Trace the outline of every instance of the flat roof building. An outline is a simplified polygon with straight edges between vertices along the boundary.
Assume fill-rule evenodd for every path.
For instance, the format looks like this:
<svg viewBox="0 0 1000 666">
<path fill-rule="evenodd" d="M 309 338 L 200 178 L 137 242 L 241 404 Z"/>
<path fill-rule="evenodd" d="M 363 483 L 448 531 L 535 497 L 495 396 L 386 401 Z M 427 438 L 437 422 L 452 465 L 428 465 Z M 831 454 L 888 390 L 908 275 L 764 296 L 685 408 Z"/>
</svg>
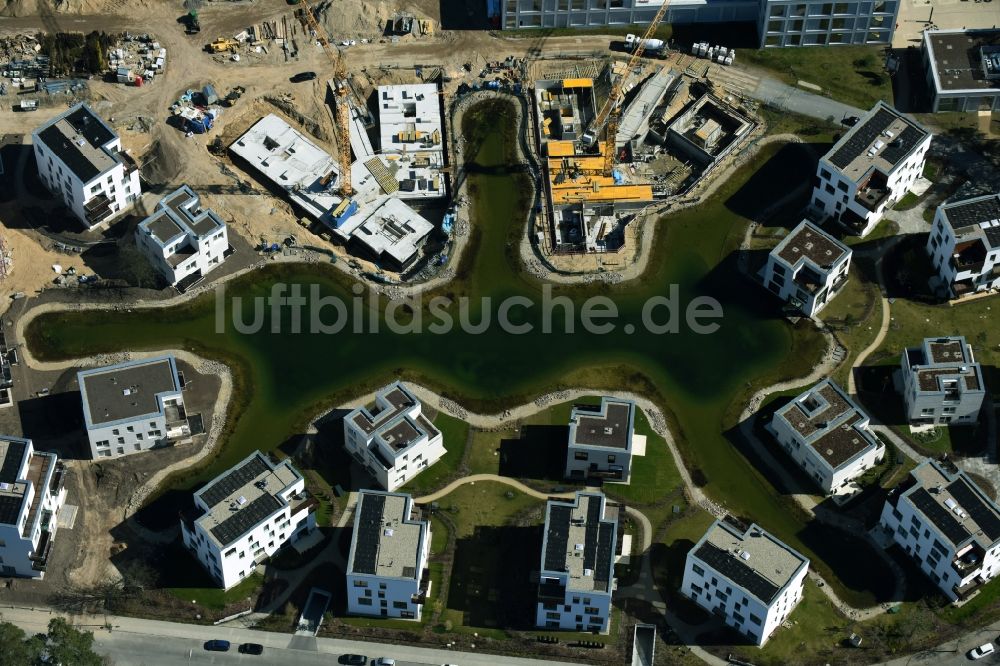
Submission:
<svg viewBox="0 0 1000 666">
<path fill-rule="evenodd" d="M 78 382 L 81 394 L 85 425 L 93 458 L 117 457 L 151 449 L 191 435 L 184 406 L 181 382 L 173 355 L 129 361 L 109 366 L 83 370 L 78 373 Z"/>
<path fill-rule="evenodd" d="M 938 207 L 926 247 L 937 275 L 938 286 L 952 297 L 960 297 L 979 292 L 1000 289 L 1000 194 L 989 194 L 944 203 Z"/>
<path fill-rule="evenodd" d="M 884 458 L 885 449 L 881 442 L 870 430 L 870 418 L 847 394 L 842 388 L 830 379 L 824 379 L 775 412 L 769 427 L 779 443 L 811 479 L 828 494 L 839 494 L 851 491 L 852 481 L 880 462 Z"/>
<path fill-rule="evenodd" d="M 608 504 L 604 495 L 598 492 L 578 492 L 573 500 L 549 500 L 546 509 L 545 532 L 542 546 L 536 624 L 540 628 L 608 633 L 612 598 L 615 587 L 614 568 L 616 554 L 620 551 L 619 506 Z"/>
<path fill-rule="evenodd" d="M 382 158 L 399 187 L 394 195 L 402 199 L 435 198 L 445 196 L 444 179 L 441 170 L 444 166 L 444 142 L 440 92 L 436 83 L 379 86 L 377 91 Z"/>
<path fill-rule="evenodd" d="M 1000 111 L 1000 32 L 994 24 L 993 29 L 948 30 L 930 29 L 923 31 L 923 58 L 928 86 L 932 96 L 931 110 L 935 112 L 944 111 L 976 112 L 981 111 Z"/>
<path fill-rule="evenodd" d="M 975 361 L 971 347 L 963 336 L 926 338 L 920 347 L 913 347 L 903 350 L 901 366 L 903 393 L 908 421 L 914 424 L 944 424 L 967 425 L 976 423 L 986 394 L 981 365 Z"/>
<path fill-rule="evenodd" d="M 65 501 L 66 493 L 64 486 L 65 470 L 55 454 L 36 451 L 30 439 L 0 436 L 0 575 L 43 579 L 56 533 L 58 513 Z"/>
<path fill-rule="evenodd" d="M 565 476 L 572 479 L 600 478 L 611 481 L 627 481 L 630 476 L 635 414 L 635 403 L 630 400 L 603 396 L 599 405 L 575 405 L 570 413 L 568 444 Z"/>
<path fill-rule="evenodd" d="M 724 622 L 759 645 L 763 645 L 793 610 L 802 597 L 809 560 L 755 524 L 744 529 L 725 521 L 716 520 L 699 541 L 688 553 L 680 592 L 703 608 L 723 618 Z"/>
<path fill-rule="evenodd" d="M 362 490 L 358 495 L 351 546 L 346 573 L 347 575 L 348 613 L 419 620 L 430 588 L 428 561 L 431 536 L 430 523 L 421 519 L 420 513 L 409 495 L 369 490 Z"/>
<path fill-rule="evenodd" d="M 927 129 L 882 101 L 878 101 L 872 109 L 842 136 L 819 162 L 813 194 L 812 208 L 843 226 L 849 233 L 864 237 L 875 227 L 887 209 L 899 200 L 922 175 L 926 154 L 933 136 Z"/>
<path fill-rule="evenodd" d="M 45 123 L 33 132 L 33 146 L 40 177 L 48 189 L 67 206 L 87 229 L 102 226 L 128 209 L 141 194 L 138 165 L 122 148 L 120 139 L 113 129 L 85 103 L 80 103 Z"/>
<path fill-rule="evenodd" d="M 288 543 L 294 543 L 314 529 L 316 500 L 305 492 L 304 479 L 288 459 L 276 464 L 258 450 L 230 469 L 219 475 L 194 494 L 194 509 L 181 520 L 183 543 L 222 588 L 228 589 L 255 572 L 257 565 Z"/>
<path fill-rule="evenodd" d="M 797 226 L 769 253 L 768 260 L 761 272 L 761 278 L 765 286 L 783 300 L 806 316 L 813 317 L 824 308 L 847 282 L 852 254 L 851 249 L 810 222 L 804 221 Z"/>
</svg>

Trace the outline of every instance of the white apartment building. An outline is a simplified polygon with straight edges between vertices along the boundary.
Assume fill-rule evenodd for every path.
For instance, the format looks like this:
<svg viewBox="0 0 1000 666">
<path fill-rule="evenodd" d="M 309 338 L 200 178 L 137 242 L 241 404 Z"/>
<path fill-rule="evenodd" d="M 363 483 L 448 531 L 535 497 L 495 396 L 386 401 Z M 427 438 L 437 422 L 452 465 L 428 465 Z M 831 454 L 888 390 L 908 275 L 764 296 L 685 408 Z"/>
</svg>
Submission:
<svg viewBox="0 0 1000 666">
<path fill-rule="evenodd" d="M 869 428 L 870 418 L 834 381 L 826 378 L 775 412 L 769 428 L 779 443 L 815 483 L 827 494 L 837 494 L 850 490 L 851 482 L 884 459 L 885 447 Z"/>
<path fill-rule="evenodd" d="M 34 451 L 32 440 L 0 436 L 0 576 L 14 576 L 40 578 L 44 576 L 57 528 L 57 515 L 65 500 L 64 469 L 55 454 Z"/>
<path fill-rule="evenodd" d="M 1000 565 L 1000 508 L 962 471 L 947 469 L 940 462 L 928 460 L 912 470 L 908 479 L 890 493 L 881 513 L 881 525 L 943 592 L 952 601 L 968 598 L 983 584 L 996 576 Z"/>
<path fill-rule="evenodd" d="M 229 248 L 227 226 L 212 209 L 202 209 L 199 196 L 186 184 L 159 200 L 153 214 L 142 221 L 138 226 L 135 233 L 137 245 L 159 274 L 172 286 L 190 287 L 212 270 L 222 264 Z"/>
<path fill-rule="evenodd" d="M 764 285 L 781 299 L 799 310 L 807 317 L 812 317 L 825 307 L 847 281 L 852 255 L 851 249 L 808 221 L 803 221 L 771 251 L 761 274 Z"/>
<path fill-rule="evenodd" d="M 191 432 L 187 420 L 182 392 L 182 382 L 173 356 L 162 356 L 80 371 L 78 377 L 86 430 L 93 458 L 108 458 L 128 455 L 158 447 L 189 436 Z"/>
<path fill-rule="evenodd" d="M 704 609 L 722 618 L 725 623 L 761 646 L 789 615 L 802 598 L 809 560 L 755 524 L 744 530 L 724 521 L 717 520 L 687 555 L 681 592 Z"/>
<path fill-rule="evenodd" d="M 976 362 L 971 348 L 962 336 L 924 339 L 922 346 L 905 349 L 902 355 L 901 369 L 903 393 L 907 417 L 911 424 L 944 424 L 967 425 L 976 423 L 986 394 L 981 365 Z"/>
<path fill-rule="evenodd" d="M 119 137 L 86 103 L 80 103 L 44 124 L 33 133 L 34 151 L 41 179 L 52 193 L 60 199 L 88 229 L 103 225 L 132 206 L 141 193 L 138 165 L 122 149 Z"/>
<path fill-rule="evenodd" d="M 629 481 L 634 429 L 635 407 L 634 401 L 603 396 L 599 405 L 575 405 L 571 411 L 565 477 L 581 481 L 588 478 L 600 478 L 610 481 Z"/>
<path fill-rule="evenodd" d="M 819 213 L 835 221 L 851 233 L 863 237 L 873 230 L 887 209 L 897 202 L 922 175 L 926 156 L 932 137 L 928 130 L 882 101 L 880 101 L 843 136 L 819 162 L 811 206 Z"/>
<path fill-rule="evenodd" d="M 430 581 L 428 563 L 431 536 L 430 521 L 420 520 L 420 513 L 409 495 L 369 490 L 361 490 L 356 508 L 353 534 L 346 575 L 348 612 L 354 614 L 420 620 L 424 604 L 430 592 Z"/>
<path fill-rule="evenodd" d="M 444 165 L 443 137 L 440 92 L 436 83 L 379 86 L 377 91 L 380 134 L 381 157 L 389 166 L 398 187 L 395 196 L 405 199 L 441 197 L 445 195 L 444 179 L 441 170 Z"/>
<path fill-rule="evenodd" d="M 306 493 L 304 479 L 288 459 L 276 464 L 258 450 L 232 468 L 221 474 L 195 493 L 193 509 L 181 518 L 181 531 L 184 544 L 221 587 L 228 589 L 253 573 L 258 565 L 285 545 L 296 542 L 314 529 L 316 500 Z"/>
<path fill-rule="evenodd" d="M 578 492 L 573 500 L 549 500 L 546 509 L 545 531 L 542 548 L 535 626 L 546 629 L 585 631 L 607 633 L 609 629 L 610 611 L 615 587 L 614 568 L 615 558 L 620 549 L 618 524 L 620 508 L 616 505 L 609 505 L 604 495 L 598 492 Z"/>
<path fill-rule="evenodd" d="M 927 248 L 940 286 L 946 288 L 951 296 L 955 298 L 978 292 L 1000 289 L 1000 194 L 990 194 L 944 204 L 938 207 L 928 240 Z"/>
<path fill-rule="evenodd" d="M 356 408 L 344 417 L 345 447 L 354 459 L 369 472 L 383 489 L 393 491 L 439 460 L 445 452 L 442 433 L 422 414 L 422 404 L 402 383 L 396 382 L 377 391 L 374 405 Z"/>
</svg>

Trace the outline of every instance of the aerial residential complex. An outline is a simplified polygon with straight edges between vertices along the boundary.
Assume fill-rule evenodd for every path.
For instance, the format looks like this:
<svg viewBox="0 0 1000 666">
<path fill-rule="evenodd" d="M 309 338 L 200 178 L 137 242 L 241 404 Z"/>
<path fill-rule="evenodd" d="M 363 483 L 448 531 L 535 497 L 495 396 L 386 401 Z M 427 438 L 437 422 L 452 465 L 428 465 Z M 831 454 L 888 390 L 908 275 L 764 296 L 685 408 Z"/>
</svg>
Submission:
<svg viewBox="0 0 1000 666">
<path fill-rule="evenodd" d="M 63 466 L 55 454 L 35 451 L 31 439 L 0 437 L 0 576 L 15 576 L 43 578 L 57 529 L 57 516 L 66 498 Z"/>
<path fill-rule="evenodd" d="M 995 577 L 1000 566 L 1000 509 L 964 471 L 951 471 L 936 461 L 928 460 L 912 470 L 908 479 L 891 492 L 882 511 L 880 524 L 951 601 L 968 598 L 979 586 Z"/>
<path fill-rule="evenodd" d="M 866 2 L 823 3 L 786 0 L 719 0 L 706 2 L 682 1 L 672 2 L 662 22 L 671 24 L 704 23 L 751 23 L 756 25 L 760 47 L 803 46 L 834 44 L 891 44 L 899 4 L 897 0 L 878 0 Z M 548 28 L 648 24 L 666 0 L 573 0 L 569 2 L 556 2 L 552 0 L 501 0 L 501 26 L 506 29 L 541 27 Z"/>
<path fill-rule="evenodd" d="M 761 274 L 764 285 L 782 299 L 809 317 L 816 315 L 836 294 L 847 281 L 852 254 L 849 248 L 808 221 L 803 221 L 782 240 L 770 253 Z"/>
<path fill-rule="evenodd" d="M 703 608 L 719 616 L 729 625 L 758 645 L 763 645 L 801 600 L 809 561 L 799 553 L 753 523 L 746 529 L 738 528 L 726 521 L 717 520 L 688 553 L 680 592 Z"/>
<path fill-rule="evenodd" d="M 1000 111 L 1000 32 L 994 24 L 993 29 L 928 29 L 923 32 L 923 58 L 928 86 L 932 96 L 931 111 Z"/>
<path fill-rule="evenodd" d="M 276 464 L 258 450 L 237 465 L 215 478 L 194 494 L 194 508 L 181 521 L 181 531 L 184 544 L 221 587 L 228 589 L 253 573 L 261 562 L 283 546 L 297 541 L 315 529 L 315 499 L 306 494 L 304 479 L 288 460 Z"/>
<path fill-rule="evenodd" d="M 138 165 L 122 148 L 120 139 L 111 127 L 85 104 L 80 103 L 54 118 L 35 130 L 32 136 L 36 161 L 41 179 L 52 193 L 58 197 L 88 229 L 102 225 L 130 208 L 141 193 Z"/>
<path fill-rule="evenodd" d="M 630 476 L 635 413 L 634 401 L 603 396 L 600 405 L 574 405 L 570 415 L 567 458 L 565 476 L 572 479 L 601 478 L 610 481 L 627 481 Z"/>
<path fill-rule="evenodd" d="M 396 382 L 376 392 L 374 407 L 358 407 L 344 417 L 344 434 L 346 451 L 371 474 L 383 489 L 393 491 L 439 460 L 445 452 L 442 433 L 422 414 L 422 404 L 402 383 Z"/>
<path fill-rule="evenodd" d="M 901 366 L 903 392 L 907 419 L 913 424 L 949 424 L 964 425 L 976 423 L 986 394 L 981 365 L 975 361 L 971 348 L 963 337 L 926 338 L 920 347 L 907 348 L 903 351 Z"/>
<path fill-rule="evenodd" d="M 539 628 L 599 632 L 608 632 L 612 597 L 615 588 L 614 567 L 616 555 L 621 550 L 619 529 L 620 509 L 617 505 L 609 506 L 604 495 L 597 492 L 577 492 L 574 500 L 549 500 L 547 504 L 538 593 L 536 624 Z"/>
<path fill-rule="evenodd" d="M 187 421 L 182 392 L 182 385 L 174 357 L 162 356 L 156 358 L 128 361 L 114 365 L 80 371 L 78 377 L 86 430 L 93 458 L 118 457 L 148 450 L 190 436 L 191 431 Z"/>
<path fill-rule="evenodd" d="M 1000 194 L 990 194 L 946 203 L 938 207 L 932 229 L 928 238 L 927 251 L 931 258 L 940 287 L 947 289 L 952 297 L 959 297 L 992 289 L 1000 289 Z"/>
<path fill-rule="evenodd" d="M 346 573 L 348 613 L 419 620 L 430 588 L 428 561 L 431 536 L 430 522 L 420 519 L 420 514 L 409 495 L 366 490 L 362 490 L 358 495 L 351 546 Z"/>
<path fill-rule="evenodd" d="M 405 199 L 444 197 L 444 178 L 441 172 L 444 162 L 443 128 L 441 114 L 441 94 L 436 83 L 380 86 L 377 90 L 381 151 L 398 185 L 396 196 Z"/>
<path fill-rule="evenodd" d="M 136 230 L 137 245 L 150 261 L 159 274 L 172 286 L 183 285 L 190 286 L 222 263 L 229 246 L 226 225 L 213 210 L 201 208 L 199 196 L 186 184 L 162 198 L 157 204 L 155 212 L 140 223 Z"/>
<path fill-rule="evenodd" d="M 932 138 L 931 132 L 882 101 L 880 101 L 843 136 L 819 162 L 813 194 L 813 209 L 841 225 L 850 233 L 863 237 L 873 230 L 887 209 L 897 202 L 922 175 L 926 154 Z"/>
<path fill-rule="evenodd" d="M 828 494 L 837 494 L 849 490 L 851 482 L 883 459 L 885 448 L 869 428 L 870 418 L 833 380 L 825 379 L 775 412 L 769 427 L 779 443 L 811 479 Z"/>
</svg>

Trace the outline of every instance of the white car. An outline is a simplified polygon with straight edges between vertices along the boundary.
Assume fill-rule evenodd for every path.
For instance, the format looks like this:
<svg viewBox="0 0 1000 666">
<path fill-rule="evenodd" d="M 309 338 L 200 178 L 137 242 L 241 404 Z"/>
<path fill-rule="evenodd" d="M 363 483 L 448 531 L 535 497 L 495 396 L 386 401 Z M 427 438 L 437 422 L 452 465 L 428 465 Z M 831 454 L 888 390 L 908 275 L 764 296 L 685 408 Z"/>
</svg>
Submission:
<svg viewBox="0 0 1000 666">
<path fill-rule="evenodd" d="M 973 660 L 978 660 L 995 653 L 995 649 L 992 643 L 986 643 L 973 649 L 968 653 L 968 657 Z"/>
<path fill-rule="evenodd" d="M 381 657 L 376 660 L 375 665 L 378 666 L 395 666 L 395 659 L 386 657 Z"/>
</svg>

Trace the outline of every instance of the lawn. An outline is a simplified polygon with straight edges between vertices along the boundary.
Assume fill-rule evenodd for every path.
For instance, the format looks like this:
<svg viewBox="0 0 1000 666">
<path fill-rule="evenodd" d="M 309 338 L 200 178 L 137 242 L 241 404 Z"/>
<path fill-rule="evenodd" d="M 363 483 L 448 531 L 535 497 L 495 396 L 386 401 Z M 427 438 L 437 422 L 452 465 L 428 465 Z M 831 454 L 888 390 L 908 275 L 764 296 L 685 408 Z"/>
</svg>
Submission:
<svg viewBox="0 0 1000 666">
<path fill-rule="evenodd" d="M 605 492 L 611 497 L 632 504 L 646 505 L 654 503 L 678 490 L 683 483 L 675 461 L 664 439 L 653 431 L 645 414 L 641 409 L 637 409 L 635 420 L 635 434 L 647 436 L 645 456 L 632 458 L 631 477 L 629 485 L 610 483 L 604 486 Z"/>
<path fill-rule="evenodd" d="M 446 452 L 438 461 L 405 484 L 400 491 L 408 493 L 416 497 L 427 494 L 444 486 L 456 476 L 464 455 L 468 440 L 469 426 L 465 421 L 440 412 L 433 421 L 434 425 L 441 431 Z"/>
<path fill-rule="evenodd" d="M 471 536 L 477 527 L 490 526 L 503 526 L 515 516 L 533 510 L 538 514 L 536 524 L 545 521 L 542 512 L 545 503 L 500 483 L 487 481 L 469 483 L 457 488 L 439 501 L 439 510 L 447 512 L 455 526 L 457 540 Z"/>
<path fill-rule="evenodd" d="M 996 323 L 997 315 L 1000 311 L 1000 299 L 993 297 L 984 297 L 951 306 L 947 304 L 932 305 L 899 299 L 892 304 L 890 329 L 885 340 L 878 351 L 881 356 L 889 356 L 898 359 L 905 347 L 919 345 L 925 337 L 964 335 L 972 346 L 977 361 L 984 365 L 1000 366 L 1000 327 Z M 998 308 L 998 313 L 991 312 L 994 307 Z"/>
<path fill-rule="evenodd" d="M 661 594 L 665 595 L 668 606 L 673 610 L 686 622 L 693 624 L 699 624 L 707 619 L 708 615 L 692 602 L 679 594 L 687 554 L 702 537 L 714 520 L 711 514 L 699 508 L 692 507 L 686 513 L 670 522 L 665 531 L 663 539 L 653 544 L 651 550 L 651 563 L 656 586 Z"/>
<path fill-rule="evenodd" d="M 892 90 L 890 77 L 885 71 L 880 47 L 858 46 L 838 46 L 834 48 L 794 48 L 744 49 L 739 53 L 741 62 L 768 70 L 790 85 L 796 85 L 800 80 L 823 87 L 823 95 L 865 110 L 870 109 L 878 99 L 892 102 Z"/>
<path fill-rule="evenodd" d="M 250 598 L 255 598 L 263 585 L 264 581 L 263 576 L 255 573 L 237 585 L 227 590 L 213 587 L 197 588 L 168 588 L 169 592 L 179 599 L 215 610 L 220 610 L 231 604 Z"/>
<path fill-rule="evenodd" d="M 833 378 L 845 388 L 854 358 L 875 339 L 881 320 L 881 308 L 878 301 L 879 293 L 876 285 L 865 281 L 865 277 L 857 265 L 852 265 L 847 283 L 822 311 L 819 316 L 840 342 L 848 350 L 848 355 L 835 372 Z"/>
</svg>

